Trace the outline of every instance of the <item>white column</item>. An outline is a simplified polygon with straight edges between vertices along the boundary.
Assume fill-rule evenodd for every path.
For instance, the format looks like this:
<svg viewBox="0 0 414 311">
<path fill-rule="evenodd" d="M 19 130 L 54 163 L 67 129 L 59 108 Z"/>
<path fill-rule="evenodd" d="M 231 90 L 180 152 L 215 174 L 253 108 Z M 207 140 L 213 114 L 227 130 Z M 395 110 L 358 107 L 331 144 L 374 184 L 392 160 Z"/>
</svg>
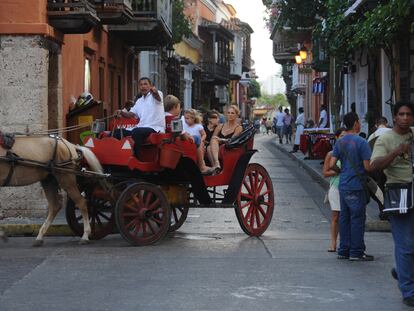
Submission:
<svg viewBox="0 0 414 311">
<path fill-rule="evenodd" d="M 192 81 L 193 83 L 192 76 L 192 71 L 194 66 L 190 64 L 184 66 L 184 101 L 183 99 L 184 105 L 184 109 L 188 109 L 192 108 Z"/>
<path fill-rule="evenodd" d="M 386 55 L 384 51 L 381 48 L 381 58 L 380 56 L 381 62 L 381 98 L 382 96 L 381 110 L 382 116 L 386 117 L 390 125 L 392 124 L 392 117 L 391 106 L 385 102 L 390 99 L 391 95 L 390 81 L 391 77 L 391 69 L 390 64 Z"/>
</svg>

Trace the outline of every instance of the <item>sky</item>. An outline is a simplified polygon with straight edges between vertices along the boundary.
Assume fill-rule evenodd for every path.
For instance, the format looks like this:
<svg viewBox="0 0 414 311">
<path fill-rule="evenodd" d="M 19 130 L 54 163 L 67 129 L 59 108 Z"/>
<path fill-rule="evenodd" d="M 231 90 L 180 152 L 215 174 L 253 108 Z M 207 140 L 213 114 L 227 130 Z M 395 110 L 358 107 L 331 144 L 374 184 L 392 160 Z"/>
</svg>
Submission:
<svg viewBox="0 0 414 311">
<path fill-rule="evenodd" d="M 251 26 L 254 31 L 251 37 L 251 42 L 252 50 L 251 55 L 255 63 L 254 67 L 259 78 L 258 80 L 264 85 L 269 84 L 269 81 L 265 82 L 270 76 L 275 75 L 280 76 L 281 70 L 281 66 L 275 63 L 272 53 L 272 42 L 269 31 L 265 27 L 265 23 L 263 20 L 265 8 L 261 0 L 225 0 L 225 2 L 232 5 L 237 12 L 237 17 Z M 271 88 L 277 92 L 284 92 L 285 86 L 282 78 L 276 78 L 276 85 Z"/>
</svg>

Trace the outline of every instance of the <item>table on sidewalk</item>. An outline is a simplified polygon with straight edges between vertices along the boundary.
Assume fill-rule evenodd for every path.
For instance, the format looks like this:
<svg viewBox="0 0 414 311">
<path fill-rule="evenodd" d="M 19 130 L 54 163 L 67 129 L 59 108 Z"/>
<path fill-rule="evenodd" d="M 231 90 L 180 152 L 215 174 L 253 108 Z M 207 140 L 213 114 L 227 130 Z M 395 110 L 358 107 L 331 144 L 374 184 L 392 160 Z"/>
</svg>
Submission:
<svg viewBox="0 0 414 311">
<path fill-rule="evenodd" d="M 329 133 L 329 128 L 309 128 L 304 130 L 304 132 L 300 138 L 300 149 L 303 154 L 308 154 L 307 159 L 324 159 L 327 153 L 332 150 L 335 141 L 335 137 L 333 133 Z"/>
</svg>

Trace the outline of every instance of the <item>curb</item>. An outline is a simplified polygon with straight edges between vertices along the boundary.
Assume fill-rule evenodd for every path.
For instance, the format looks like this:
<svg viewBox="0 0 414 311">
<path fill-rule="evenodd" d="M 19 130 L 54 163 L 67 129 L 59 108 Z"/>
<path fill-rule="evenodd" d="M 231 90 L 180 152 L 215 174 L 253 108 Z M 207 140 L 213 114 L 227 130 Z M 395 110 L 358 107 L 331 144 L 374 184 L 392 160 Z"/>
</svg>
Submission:
<svg viewBox="0 0 414 311">
<path fill-rule="evenodd" d="M 41 226 L 40 224 L 0 224 L 0 231 L 4 231 L 7 236 L 12 237 L 22 236 L 29 237 L 31 236 L 36 237 L 38 233 Z M 51 225 L 48 229 L 46 236 L 74 236 L 74 234 L 71 230 L 68 225 L 58 224 L 54 225 Z"/>
<path fill-rule="evenodd" d="M 280 151 L 287 155 L 293 160 L 297 162 L 300 166 L 306 170 L 308 174 L 326 190 L 330 189 L 329 188 L 329 181 L 322 177 L 303 161 L 302 161 L 282 147 L 274 142 L 272 142 L 275 147 Z M 389 221 L 379 220 L 371 220 L 366 222 L 365 231 L 368 232 L 391 232 L 391 227 Z"/>
</svg>

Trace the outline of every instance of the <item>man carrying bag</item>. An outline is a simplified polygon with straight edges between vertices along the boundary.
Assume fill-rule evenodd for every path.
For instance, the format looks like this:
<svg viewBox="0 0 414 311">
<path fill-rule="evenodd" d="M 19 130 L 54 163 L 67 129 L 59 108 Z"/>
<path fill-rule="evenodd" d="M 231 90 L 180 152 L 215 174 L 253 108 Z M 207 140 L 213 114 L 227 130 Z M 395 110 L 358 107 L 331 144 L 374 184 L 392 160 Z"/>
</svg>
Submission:
<svg viewBox="0 0 414 311">
<path fill-rule="evenodd" d="M 394 106 L 393 113 L 394 126 L 392 130 L 385 133 L 379 137 L 375 143 L 371 160 L 371 170 L 383 170 L 387 178 L 384 201 L 384 213 L 388 213 L 395 246 L 396 276 L 403 298 L 403 303 L 414 308 L 414 213 L 412 212 L 413 204 L 412 200 L 413 194 L 412 182 L 413 176 L 412 150 L 413 134 L 411 127 L 414 123 L 414 107 L 412 103 L 408 102 L 399 102 Z"/>
</svg>

